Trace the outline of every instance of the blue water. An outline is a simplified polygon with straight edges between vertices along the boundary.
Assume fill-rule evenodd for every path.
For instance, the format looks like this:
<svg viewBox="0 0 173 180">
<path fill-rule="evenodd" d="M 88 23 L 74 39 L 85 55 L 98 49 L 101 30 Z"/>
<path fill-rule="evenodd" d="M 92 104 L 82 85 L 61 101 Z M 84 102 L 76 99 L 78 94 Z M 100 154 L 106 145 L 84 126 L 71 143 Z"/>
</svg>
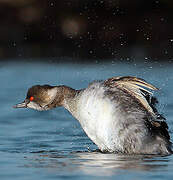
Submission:
<svg viewBox="0 0 173 180">
<path fill-rule="evenodd" d="M 173 176 L 173 156 L 159 157 L 161 156 L 130 156 L 100 153 L 96 151 L 97 147 L 93 144 L 85 134 L 77 121 L 63 108 L 59 108 L 44 112 L 40 112 L 27 109 L 12 109 L 13 105 L 24 100 L 28 87 L 37 84 L 49 84 L 54 85 L 65 84 L 77 89 L 86 87 L 89 82 L 98 79 L 105 79 L 113 76 L 130 75 L 141 77 L 160 88 L 160 91 L 155 93 L 160 102 L 159 109 L 166 116 L 171 136 L 173 139 L 173 95 L 172 91 L 173 87 L 173 63 L 161 63 L 139 62 L 135 63 L 119 62 L 100 63 L 88 64 L 62 63 L 22 62 L 0 62 L 0 80 L 1 84 L 0 99 L 1 116 L 0 117 L 0 179 L 5 180 L 27 180 L 67 179 L 100 179 L 119 179 L 123 180 L 130 179 L 140 180 L 149 179 L 168 179 L 172 180 Z"/>
</svg>

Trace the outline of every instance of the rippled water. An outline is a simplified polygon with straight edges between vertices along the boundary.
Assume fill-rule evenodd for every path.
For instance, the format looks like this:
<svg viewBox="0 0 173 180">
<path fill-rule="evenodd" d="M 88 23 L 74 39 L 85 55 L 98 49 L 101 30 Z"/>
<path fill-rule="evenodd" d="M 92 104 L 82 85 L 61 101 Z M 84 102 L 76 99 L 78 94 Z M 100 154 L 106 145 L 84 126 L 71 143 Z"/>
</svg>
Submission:
<svg viewBox="0 0 173 180">
<path fill-rule="evenodd" d="M 98 79 L 105 79 L 109 77 L 123 75 L 131 75 L 140 77 L 145 79 L 149 82 L 161 88 L 155 95 L 159 98 L 161 104 L 159 106 L 160 111 L 165 114 L 169 127 L 172 138 L 173 122 L 173 114 L 172 110 L 173 106 L 173 95 L 172 91 L 173 87 L 173 64 L 169 63 L 119 63 L 73 64 L 43 63 L 39 62 L 35 63 L 31 62 L 20 63 L 18 62 L 14 63 L 0 62 L 0 80 L 1 84 L 0 101 L 1 112 L 0 121 L 0 154 L 1 158 L 0 179 L 11 179 L 15 180 L 40 179 L 44 180 L 51 179 L 143 179 L 168 179 L 172 180 L 173 174 L 173 156 L 159 157 L 161 156 L 130 156 L 101 153 L 97 151 L 97 147 L 90 141 L 81 128 L 78 122 L 63 108 L 59 108 L 45 112 L 40 112 L 27 109 L 13 109 L 11 106 L 24 100 L 27 89 L 31 86 L 37 84 L 49 84 L 54 85 L 65 84 L 77 89 L 86 87 L 89 82 Z"/>
</svg>

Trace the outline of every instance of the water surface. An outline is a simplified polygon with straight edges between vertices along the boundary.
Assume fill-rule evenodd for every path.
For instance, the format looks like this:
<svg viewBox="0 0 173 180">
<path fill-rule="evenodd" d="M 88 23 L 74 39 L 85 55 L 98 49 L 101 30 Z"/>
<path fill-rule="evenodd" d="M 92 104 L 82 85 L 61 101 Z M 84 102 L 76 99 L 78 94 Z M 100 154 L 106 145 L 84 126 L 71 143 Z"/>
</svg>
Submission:
<svg viewBox="0 0 173 180">
<path fill-rule="evenodd" d="M 85 134 L 77 121 L 63 108 L 57 108 L 46 112 L 42 112 L 26 109 L 13 109 L 11 106 L 24 100 L 28 88 L 33 85 L 38 84 L 47 84 L 54 85 L 65 84 L 77 89 L 86 87 L 88 83 L 94 80 L 105 79 L 114 76 L 131 75 L 143 78 L 160 88 L 160 91 L 155 93 L 160 102 L 159 108 L 160 112 L 166 116 L 171 136 L 173 138 L 173 115 L 172 111 L 173 105 L 173 95 L 172 91 L 173 87 L 173 65 L 170 63 L 119 63 L 113 63 L 77 64 L 71 63 L 67 64 L 59 63 L 23 62 L 25 63 L 16 62 L 14 63 L 0 62 L 0 80 L 1 84 L 0 103 L 1 110 L 0 123 L 1 128 L 0 135 L 0 149 L 1 163 L 0 178 L 4 180 L 8 179 L 19 180 L 35 179 L 39 180 L 56 179 L 119 179 L 168 179 L 172 180 L 173 174 L 173 156 L 167 156 L 163 157 L 157 156 L 130 156 L 100 153 L 96 150 L 97 148 L 89 139 Z"/>
</svg>

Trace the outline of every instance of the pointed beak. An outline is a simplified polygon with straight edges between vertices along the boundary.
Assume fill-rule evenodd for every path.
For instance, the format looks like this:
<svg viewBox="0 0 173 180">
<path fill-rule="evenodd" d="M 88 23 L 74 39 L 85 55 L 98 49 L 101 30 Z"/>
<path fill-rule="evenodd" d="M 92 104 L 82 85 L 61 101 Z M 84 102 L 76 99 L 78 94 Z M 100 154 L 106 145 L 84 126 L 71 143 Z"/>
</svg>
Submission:
<svg viewBox="0 0 173 180">
<path fill-rule="evenodd" d="M 13 108 L 27 108 L 27 104 L 29 103 L 26 99 L 24 102 L 14 105 Z"/>
</svg>

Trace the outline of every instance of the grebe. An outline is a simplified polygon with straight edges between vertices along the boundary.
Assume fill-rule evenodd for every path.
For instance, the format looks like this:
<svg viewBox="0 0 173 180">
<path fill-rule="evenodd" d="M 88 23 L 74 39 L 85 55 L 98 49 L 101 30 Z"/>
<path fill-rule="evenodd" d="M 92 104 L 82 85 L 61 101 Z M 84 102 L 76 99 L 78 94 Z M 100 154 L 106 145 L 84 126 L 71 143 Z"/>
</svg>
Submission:
<svg viewBox="0 0 173 180">
<path fill-rule="evenodd" d="M 113 77 L 104 81 L 95 81 L 89 84 L 87 88 L 79 90 L 76 90 L 64 85 L 61 86 L 39 85 L 32 86 L 28 91 L 26 98 L 23 102 L 14 106 L 14 108 L 32 108 L 40 111 L 47 110 L 60 106 L 62 106 L 68 110 L 80 123 L 85 132 L 88 136 L 98 147 L 103 152 L 123 153 L 132 154 L 161 154 L 165 155 L 172 154 L 170 138 L 168 131 L 168 127 L 164 117 L 159 114 L 155 106 L 157 102 L 157 100 L 149 90 L 157 90 L 157 88 L 142 79 L 129 76 L 123 77 Z"/>
</svg>

